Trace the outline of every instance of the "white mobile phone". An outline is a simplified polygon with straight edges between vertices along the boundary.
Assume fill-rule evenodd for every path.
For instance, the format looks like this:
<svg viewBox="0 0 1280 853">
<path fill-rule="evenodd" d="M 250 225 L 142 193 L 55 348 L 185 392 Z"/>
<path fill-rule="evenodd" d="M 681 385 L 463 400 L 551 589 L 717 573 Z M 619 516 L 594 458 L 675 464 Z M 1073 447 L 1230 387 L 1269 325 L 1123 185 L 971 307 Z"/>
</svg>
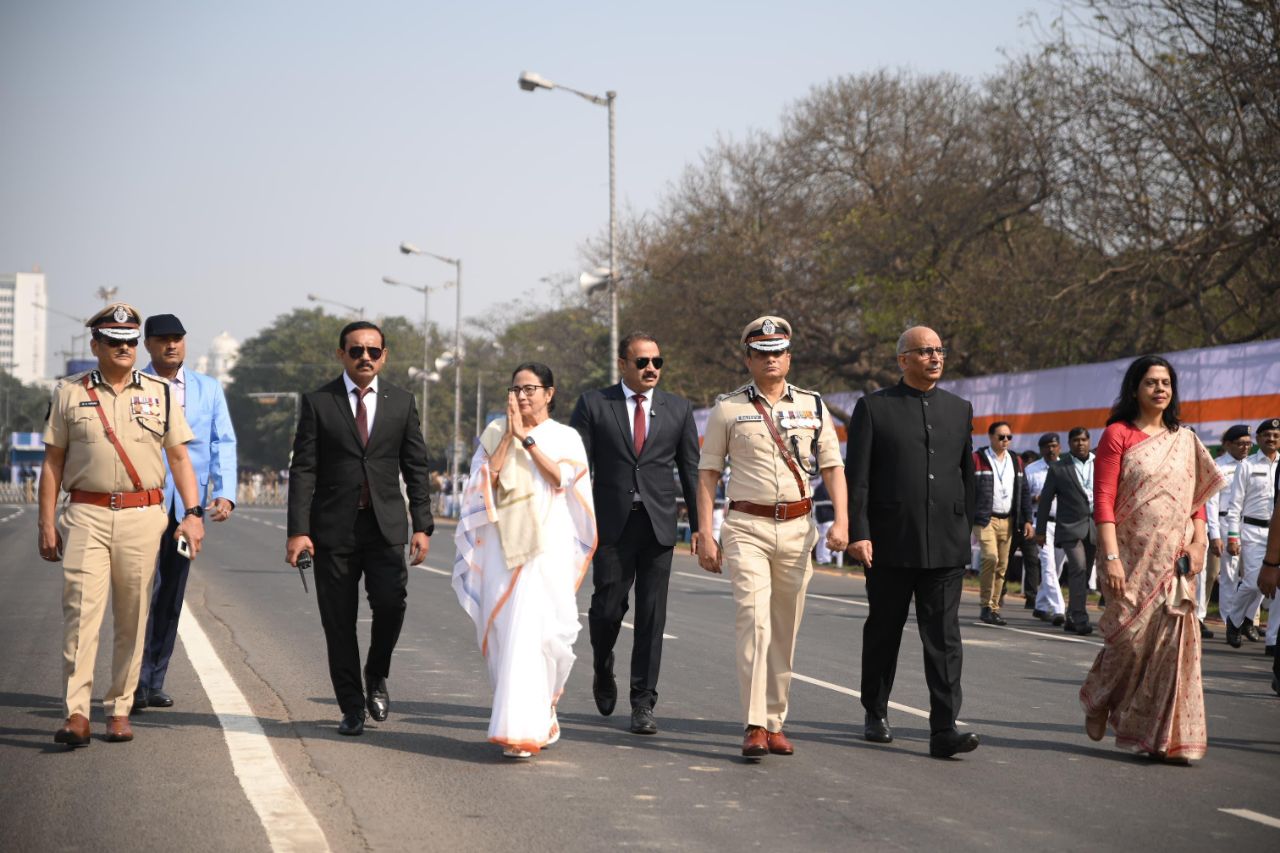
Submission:
<svg viewBox="0 0 1280 853">
<path fill-rule="evenodd" d="M 179 554 L 188 559 L 191 559 L 191 551 L 189 542 L 185 536 L 179 536 L 177 540 L 177 547 L 176 549 Z"/>
</svg>

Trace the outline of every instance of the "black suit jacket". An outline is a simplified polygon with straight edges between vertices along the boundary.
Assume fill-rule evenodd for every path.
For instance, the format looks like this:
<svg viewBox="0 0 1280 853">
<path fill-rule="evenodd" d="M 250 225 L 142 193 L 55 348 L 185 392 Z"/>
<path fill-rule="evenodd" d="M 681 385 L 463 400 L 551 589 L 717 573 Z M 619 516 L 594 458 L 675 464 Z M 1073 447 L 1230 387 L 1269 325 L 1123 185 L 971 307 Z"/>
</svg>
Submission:
<svg viewBox="0 0 1280 853">
<path fill-rule="evenodd" d="M 677 510 L 673 466 L 678 472 L 692 530 L 697 531 L 696 490 L 699 446 L 692 405 L 685 399 L 656 388 L 653 394 L 645 442 L 639 457 L 635 452 L 625 398 L 620 384 L 582 394 L 569 421 L 582 437 L 593 478 L 593 491 L 600 545 L 607 546 L 617 542 L 628 520 L 634 495 L 638 492 L 650 518 L 657 543 L 667 546 L 675 545 Z"/>
<path fill-rule="evenodd" d="M 1038 504 L 1036 524 L 1037 535 L 1046 534 L 1049 513 L 1056 496 L 1057 502 L 1055 513 L 1055 546 L 1073 543 L 1090 537 L 1095 529 L 1091 515 L 1088 496 L 1069 454 L 1049 465 L 1044 486 Z"/>
<path fill-rule="evenodd" d="M 377 407 L 367 447 L 361 445 L 352 406 L 342 376 L 317 390 L 303 395 L 293 449 L 288 492 L 288 536 L 309 534 L 318 548 L 341 549 L 355 546 L 354 529 L 362 482 L 368 480 L 371 502 L 381 533 L 389 544 L 405 544 L 409 538 L 404 499 L 399 488 L 399 475 L 404 476 L 408 494 L 408 515 L 412 520 L 414 532 L 433 533 L 433 521 L 429 507 L 429 476 L 426 448 L 421 434 L 415 399 L 410 393 L 379 380 Z"/>
<path fill-rule="evenodd" d="M 939 388 L 925 393 L 902 383 L 861 397 L 854 408 L 847 443 L 846 470 L 850 505 L 850 541 L 871 540 L 875 565 L 915 568 L 941 568 L 969 565 L 971 559 L 970 533 L 975 511 L 974 465 L 972 453 L 972 408 L 969 402 Z"/>
</svg>

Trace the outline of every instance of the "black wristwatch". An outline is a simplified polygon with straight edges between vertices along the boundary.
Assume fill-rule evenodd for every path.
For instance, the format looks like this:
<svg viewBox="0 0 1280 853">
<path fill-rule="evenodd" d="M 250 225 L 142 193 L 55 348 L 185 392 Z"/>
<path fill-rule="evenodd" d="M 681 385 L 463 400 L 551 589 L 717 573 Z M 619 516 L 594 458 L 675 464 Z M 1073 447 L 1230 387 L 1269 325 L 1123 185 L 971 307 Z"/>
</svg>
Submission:
<svg viewBox="0 0 1280 853">
<path fill-rule="evenodd" d="M 526 450 L 533 447 L 537 443 L 531 435 L 525 438 L 522 442 L 522 445 Z"/>
<path fill-rule="evenodd" d="M 194 516 L 203 519 L 204 515 L 204 507 L 200 505 L 196 505 L 187 508 L 184 514 L 184 518 L 190 516 Z"/>
</svg>

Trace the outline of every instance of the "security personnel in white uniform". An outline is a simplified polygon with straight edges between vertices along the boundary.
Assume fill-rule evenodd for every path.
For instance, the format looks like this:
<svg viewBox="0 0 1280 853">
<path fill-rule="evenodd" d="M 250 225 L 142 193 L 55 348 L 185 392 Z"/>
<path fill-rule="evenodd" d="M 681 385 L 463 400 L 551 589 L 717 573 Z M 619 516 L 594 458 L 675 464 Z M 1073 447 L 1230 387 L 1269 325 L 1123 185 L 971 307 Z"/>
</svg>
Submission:
<svg viewBox="0 0 1280 853">
<path fill-rule="evenodd" d="M 1274 484 L 1280 459 L 1280 418 L 1270 418 L 1259 424 L 1255 434 L 1260 449 L 1239 463 L 1231 487 L 1231 497 L 1226 516 L 1228 553 L 1240 556 L 1240 581 L 1233 596 L 1227 619 L 1227 642 L 1238 649 L 1246 620 L 1259 606 L 1263 597 L 1257 583 L 1265 550 L 1270 520 L 1274 507 Z M 1280 621 L 1273 615 L 1269 620 L 1265 644 L 1274 652 Z"/>
</svg>

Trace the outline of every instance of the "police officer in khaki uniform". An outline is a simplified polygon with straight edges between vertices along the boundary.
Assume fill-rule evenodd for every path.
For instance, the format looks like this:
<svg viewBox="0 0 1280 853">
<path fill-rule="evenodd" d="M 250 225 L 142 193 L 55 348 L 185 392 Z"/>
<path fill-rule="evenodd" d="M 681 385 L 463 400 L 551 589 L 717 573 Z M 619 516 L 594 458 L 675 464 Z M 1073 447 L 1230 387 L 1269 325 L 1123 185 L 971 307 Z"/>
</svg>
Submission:
<svg viewBox="0 0 1280 853">
<path fill-rule="evenodd" d="M 192 556 L 198 552 L 205 532 L 195 474 L 184 445 L 193 438 L 180 405 L 173 405 L 166 380 L 134 369 L 141 321 L 136 308 L 119 302 L 101 310 L 85 324 L 92 330 L 91 348 L 98 361 L 97 369 L 64 379 L 55 387 L 43 437 L 46 448 L 39 493 L 39 552 L 46 561 L 63 563 L 64 666 L 66 721 L 55 735 L 55 742 L 75 747 L 88 745 L 93 673 L 100 627 L 110 592 L 114 619 L 112 681 L 104 698 L 107 741 L 132 740 L 128 717 L 139 676 L 149 600 L 160 540 L 168 523 L 164 509 L 165 453 L 187 512 L 174 536 L 186 538 Z M 65 488 L 69 496 L 55 525 L 59 488 Z"/>
<path fill-rule="evenodd" d="M 737 606 L 736 627 L 740 696 L 746 724 L 742 753 L 756 760 L 768 753 L 791 755 L 794 748 L 783 732 L 787 711 L 795 637 L 802 617 L 805 590 L 813 571 L 810 554 L 818 538 L 808 486 L 811 476 L 819 472 L 830 494 L 835 518 L 825 540 L 832 552 L 846 549 L 848 524 L 845 478 L 836 430 L 819 394 L 789 385 L 791 326 L 782 318 L 765 315 L 748 324 L 740 337 L 752 382 L 718 398 L 708 420 L 699 465 L 697 550 L 701 567 L 716 574 L 727 563 Z M 722 552 L 711 531 L 716 488 L 729 457 L 733 473 L 728 485 L 729 508 L 720 531 Z"/>
</svg>

